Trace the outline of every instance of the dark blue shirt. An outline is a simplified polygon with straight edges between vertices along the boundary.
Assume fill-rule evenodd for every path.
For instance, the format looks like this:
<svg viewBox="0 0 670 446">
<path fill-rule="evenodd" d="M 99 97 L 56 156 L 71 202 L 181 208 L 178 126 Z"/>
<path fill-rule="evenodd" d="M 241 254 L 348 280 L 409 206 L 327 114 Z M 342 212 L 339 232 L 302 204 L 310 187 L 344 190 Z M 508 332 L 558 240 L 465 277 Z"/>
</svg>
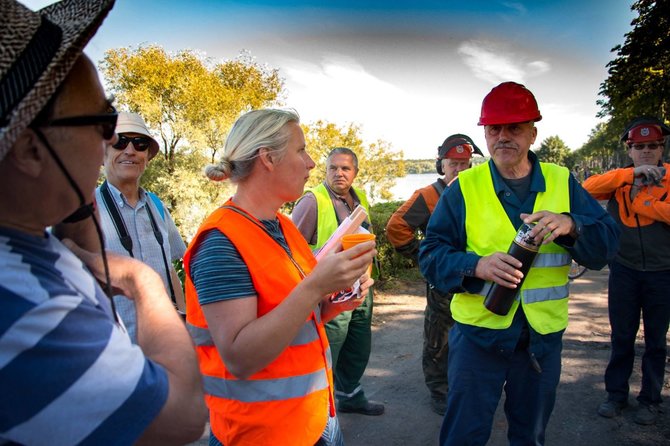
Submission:
<svg viewBox="0 0 670 446">
<path fill-rule="evenodd" d="M 474 276 L 477 263 L 481 257 L 471 252 L 466 252 L 465 203 L 458 179 L 442 195 L 429 221 L 425 238 L 421 244 L 419 255 L 419 264 L 422 273 L 430 283 L 443 292 L 457 293 L 462 292 L 477 293 L 483 288 L 485 281 Z M 569 176 L 570 214 L 576 225 L 578 236 L 576 240 L 568 235 L 558 237 L 554 242 L 566 249 L 577 262 L 591 269 L 601 269 L 617 252 L 619 231 L 616 224 L 599 203 L 588 194 L 574 178 Z M 537 192 L 546 192 L 548 186 L 539 167 L 537 156 L 532 151 L 528 156 L 532 165 L 530 187 L 530 193 L 522 203 L 513 191 L 505 182 L 492 161 L 488 163 L 491 170 L 494 190 L 514 227 L 521 226 L 520 213 L 532 214 Z M 503 354 L 512 354 L 522 331 L 528 326 L 520 305 L 511 326 L 503 330 L 494 330 L 462 324 L 458 326 L 468 338 L 485 349 L 497 351 Z M 537 333 L 529 326 L 531 350 L 537 357 L 541 357 L 546 343 L 560 342 L 563 331 L 543 336 Z M 499 231 L 497 222 L 481 222 L 491 231 Z"/>
</svg>

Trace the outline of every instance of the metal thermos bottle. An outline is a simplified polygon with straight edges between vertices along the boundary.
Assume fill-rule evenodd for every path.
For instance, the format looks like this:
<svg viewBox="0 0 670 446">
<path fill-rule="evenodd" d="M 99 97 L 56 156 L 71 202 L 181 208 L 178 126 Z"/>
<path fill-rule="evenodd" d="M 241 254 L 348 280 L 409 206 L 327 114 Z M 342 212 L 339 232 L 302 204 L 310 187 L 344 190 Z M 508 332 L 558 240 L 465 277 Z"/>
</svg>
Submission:
<svg viewBox="0 0 670 446">
<path fill-rule="evenodd" d="M 499 315 L 507 315 L 530 269 L 539 249 L 540 243 L 536 243 L 529 233 L 533 228 L 535 224 L 529 224 L 523 223 L 520 227 L 507 253 L 520 261 L 523 265 L 519 269 L 523 274 L 522 280 L 518 283 L 516 288 L 508 288 L 495 283 L 490 289 L 484 301 L 485 307 L 490 311 Z"/>
</svg>

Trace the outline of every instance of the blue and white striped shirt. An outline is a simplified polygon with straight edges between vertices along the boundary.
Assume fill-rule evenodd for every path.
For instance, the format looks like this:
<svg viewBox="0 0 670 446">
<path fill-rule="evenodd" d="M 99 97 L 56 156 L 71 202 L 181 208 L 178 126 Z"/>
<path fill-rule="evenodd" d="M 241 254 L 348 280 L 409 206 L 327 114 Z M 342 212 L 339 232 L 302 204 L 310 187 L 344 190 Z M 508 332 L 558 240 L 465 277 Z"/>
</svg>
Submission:
<svg viewBox="0 0 670 446">
<path fill-rule="evenodd" d="M 0 445 L 9 442 L 32 445 L 111 444 L 132 444 L 155 418 L 166 401 L 168 393 L 167 375 L 163 368 L 145 357 L 113 320 L 109 300 L 78 258 L 50 234 L 40 237 L 5 228 L 0 228 L 0 350 Z"/>
</svg>

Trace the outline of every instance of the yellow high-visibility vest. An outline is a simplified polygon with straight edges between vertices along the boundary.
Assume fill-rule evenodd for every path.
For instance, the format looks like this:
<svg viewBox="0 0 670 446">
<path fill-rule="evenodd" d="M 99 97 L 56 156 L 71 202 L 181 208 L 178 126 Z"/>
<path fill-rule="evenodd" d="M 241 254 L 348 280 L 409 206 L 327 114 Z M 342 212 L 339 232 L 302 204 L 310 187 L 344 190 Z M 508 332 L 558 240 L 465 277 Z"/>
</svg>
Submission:
<svg viewBox="0 0 670 446">
<path fill-rule="evenodd" d="M 508 314 L 504 316 L 494 314 L 484 307 L 483 302 L 493 282 L 487 282 L 478 294 L 456 293 L 451 302 L 452 318 L 461 323 L 492 329 L 504 329 L 509 327 L 520 303 L 531 327 L 540 334 L 554 333 L 566 329 L 568 321 L 568 272 L 571 258 L 567 250 L 553 243 L 542 246 Z M 466 250 L 484 256 L 499 252 L 506 252 L 517 231 L 513 226 L 495 192 L 490 167 L 487 163 L 459 173 L 459 182 L 465 202 L 465 225 L 467 237 Z M 545 210 L 557 213 L 570 212 L 569 185 L 569 170 L 553 164 L 539 163 L 548 191 L 538 193 L 534 205 L 534 212 Z"/>
</svg>

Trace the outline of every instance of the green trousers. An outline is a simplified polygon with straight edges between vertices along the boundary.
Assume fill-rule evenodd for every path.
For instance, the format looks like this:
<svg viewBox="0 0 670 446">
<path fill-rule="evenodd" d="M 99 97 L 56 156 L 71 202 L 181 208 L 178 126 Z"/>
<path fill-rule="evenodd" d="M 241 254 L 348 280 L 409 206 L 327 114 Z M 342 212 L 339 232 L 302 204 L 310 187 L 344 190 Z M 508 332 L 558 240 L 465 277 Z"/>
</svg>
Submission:
<svg viewBox="0 0 670 446">
<path fill-rule="evenodd" d="M 368 364 L 371 348 L 371 325 L 373 305 L 373 291 L 370 289 L 363 303 L 354 310 L 343 312 L 327 323 L 325 327 L 331 350 L 332 357 L 336 399 L 340 402 L 344 402 L 348 406 L 355 407 L 364 405 L 367 400 L 361 386 L 360 381 Z"/>
<path fill-rule="evenodd" d="M 449 308 L 451 295 L 441 293 L 427 284 L 427 305 L 425 311 L 423 349 L 422 363 L 425 382 L 431 393 L 431 397 L 438 400 L 446 398 L 448 390 L 448 354 L 449 350 L 448 341 L 448 331 L 455 324 Z"/>
</svg>

